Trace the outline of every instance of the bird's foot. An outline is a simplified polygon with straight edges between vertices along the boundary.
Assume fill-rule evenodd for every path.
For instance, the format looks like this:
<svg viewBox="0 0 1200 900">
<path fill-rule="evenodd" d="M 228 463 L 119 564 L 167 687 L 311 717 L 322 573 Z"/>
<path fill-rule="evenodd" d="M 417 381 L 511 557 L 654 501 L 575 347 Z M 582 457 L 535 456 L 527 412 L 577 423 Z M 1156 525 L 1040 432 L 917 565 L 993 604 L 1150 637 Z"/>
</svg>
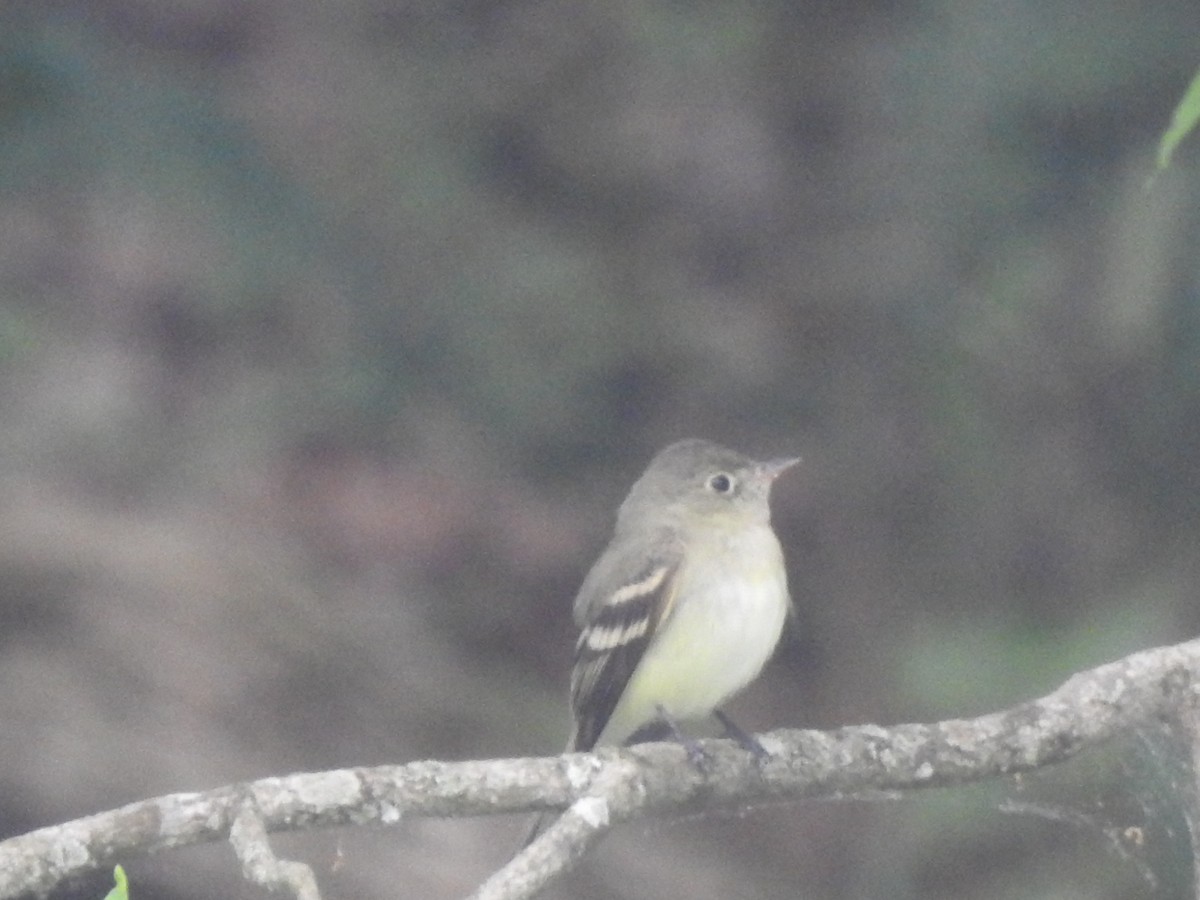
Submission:
<svg viewBox="0 0 1200 900">
<path fill-rule="evenodd" d="M 714 715 L 725 730 L 726 736 L 734 740 L 745 750 L 750 753 L 761 763 L 769 759 L 771 754 L 755 737 L 738 726 L 730 717 L 720 710 L 715 710 Z"/>
</svg>

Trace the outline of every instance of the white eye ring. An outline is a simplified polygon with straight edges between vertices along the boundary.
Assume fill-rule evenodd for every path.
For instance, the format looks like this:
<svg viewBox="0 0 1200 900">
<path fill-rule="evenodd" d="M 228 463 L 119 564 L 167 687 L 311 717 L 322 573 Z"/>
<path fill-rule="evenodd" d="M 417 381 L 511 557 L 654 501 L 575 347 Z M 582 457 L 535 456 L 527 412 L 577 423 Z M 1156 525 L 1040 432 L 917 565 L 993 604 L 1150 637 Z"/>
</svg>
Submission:
<svg viewBox="0 0 1200 900">
<path fill-rule="evenodd" d="M 729 475 L 723 472 L 718 472 L 709 477 L 707 481 L 707 487 L 711 490 L 719 494 L 728 494 L 733 490 L 735 483 L 734 479 Z"/>
</svg>

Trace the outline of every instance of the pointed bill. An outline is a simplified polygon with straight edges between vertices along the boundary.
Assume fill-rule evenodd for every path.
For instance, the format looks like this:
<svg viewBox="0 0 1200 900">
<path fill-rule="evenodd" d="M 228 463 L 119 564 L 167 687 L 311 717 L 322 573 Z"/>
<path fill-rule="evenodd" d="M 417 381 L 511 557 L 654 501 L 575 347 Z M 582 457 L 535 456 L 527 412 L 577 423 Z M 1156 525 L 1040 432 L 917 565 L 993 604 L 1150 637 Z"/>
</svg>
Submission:
<svg viewBox="0 0 1200 900">
<path fill-rule="evenodd" d="M 766 461 L 758 465 L 757 470 L 760 475 L 771 481 L 775 480 L 780 475 L 787 470 L 798 464 L 802 461 L 800 457 L 792 458 L 780 458 Z"/>
</svg>

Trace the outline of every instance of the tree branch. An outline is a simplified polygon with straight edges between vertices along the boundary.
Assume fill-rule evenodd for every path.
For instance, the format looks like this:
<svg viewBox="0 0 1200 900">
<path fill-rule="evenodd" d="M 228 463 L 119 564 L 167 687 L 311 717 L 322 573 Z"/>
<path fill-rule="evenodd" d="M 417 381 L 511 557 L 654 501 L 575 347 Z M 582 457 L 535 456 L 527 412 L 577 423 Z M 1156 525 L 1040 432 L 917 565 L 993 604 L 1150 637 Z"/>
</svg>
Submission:
<svg viewBox="0 0 1200 900">
<path fill-rule="evenodd" d="M 1046 697 L 974 719 L 883 727 L 867 724 L 829 731 L 781 730 L 758 736 L 772 757 L 761 762 L 728 740 L 702 742 L 709 763 L 702 770 L 688 763 L 684 749 L 669 743 L 556 757 L 447 763 L 434 761 L 278 777 L 196 793 L 166 795 L 0 842 L 0 900 L 46 891 L 66 878 L 152 852 L 228 838 L 235 819 L 249 800 L 267 832 L 362 824 L 394 824 L 406 816 L 462 817 L 572 808 L 566 815 L 485 884 L 476 897 L 490 899 L 529 896 L 558 874 L 574 865 L 611 825 L 639 817 L 677 815 L 791 799 L 951 785 L 1033 770 L 1058 762 L 1151 718 L 1177 718 L 1200 706 L 1200 640 L 1138 653 L 1075 676 Z"/>
<path fill-rule="evenodd" d="M 230 830 L 229 840 L 242 864 L 245 877 L 252 882 L 271 889 L 286 890 L 300 900 L 321 900 L 315 876 L 310 867 L 297 861 L 279 859 L 272 850 L 262 818 L 251 802 L 247 802 L 235 817 Z"/>
</svg>

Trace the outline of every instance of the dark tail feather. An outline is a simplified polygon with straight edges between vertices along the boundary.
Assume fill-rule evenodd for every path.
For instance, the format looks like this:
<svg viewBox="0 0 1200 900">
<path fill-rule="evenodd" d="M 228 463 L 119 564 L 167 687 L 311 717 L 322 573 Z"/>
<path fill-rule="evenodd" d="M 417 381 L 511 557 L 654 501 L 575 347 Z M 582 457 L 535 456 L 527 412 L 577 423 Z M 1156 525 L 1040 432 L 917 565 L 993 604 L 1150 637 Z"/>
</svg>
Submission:
<svg viewBox="0 0 1200 900">
<path fill-rule="evenodd" d="M 557 811 L 548 811 L 537 815 L 518 850 L 523 850 L 531 844 L 561 813 Z M 567 753 L 579 751 L 581 749 L 577 744 L 579 733 L 578 726 L 576 726 L 563 752 Z"/>
<path fill-rule="evenodd" d="M 560 814 L 556 812 L 546 812 L 538 815 L 533 822 L 529 830 L 519 848 L 519 850 L 523 850 L 531 844 L 555 819 Z"/>
</svg>

